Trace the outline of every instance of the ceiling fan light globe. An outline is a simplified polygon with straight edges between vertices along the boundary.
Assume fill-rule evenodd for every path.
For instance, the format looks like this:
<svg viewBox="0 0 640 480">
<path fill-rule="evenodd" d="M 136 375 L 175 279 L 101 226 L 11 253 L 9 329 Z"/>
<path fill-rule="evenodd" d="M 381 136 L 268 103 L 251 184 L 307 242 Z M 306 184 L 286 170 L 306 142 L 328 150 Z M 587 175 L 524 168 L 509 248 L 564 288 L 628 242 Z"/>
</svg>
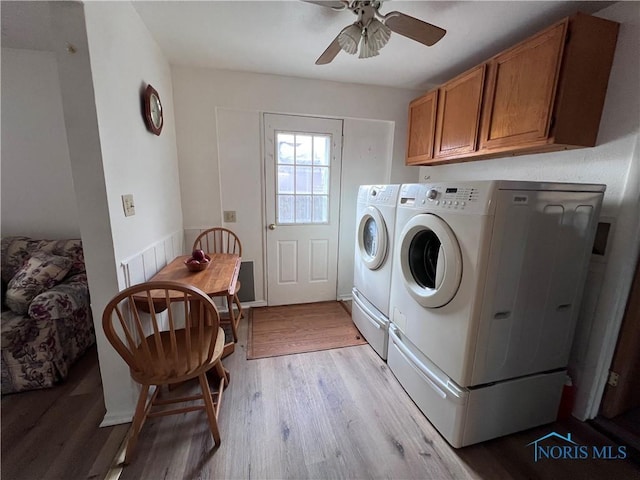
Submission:
<svg viewBox="0 0 640 480">
<path fill-rule="evenodd" d="M 350 54 L 355 54 L 357 51 L 359 41 L 360 42 L 362 35 L 362 30 L 357 24 L 352 24 L 341 31 L 338 37 L 338 41 L 341 48 L 346 52 Z"/>
<path fill-rule="evenodd" d="M 367 28 L 366 35 L 369 42 L 376 47 L 376 50 L 378 50 L 385 46 L 388 42 L 391 34 L 391 30 L 384 24 L 377 19 L 373 19 Z"/>
<path fill-rule="evenodd" d="M 368 41 L 367 37 L 363 37 L 360 50 L 359 58 L 368 58 L 379 55 L 378 49 Z"/>
</svg>

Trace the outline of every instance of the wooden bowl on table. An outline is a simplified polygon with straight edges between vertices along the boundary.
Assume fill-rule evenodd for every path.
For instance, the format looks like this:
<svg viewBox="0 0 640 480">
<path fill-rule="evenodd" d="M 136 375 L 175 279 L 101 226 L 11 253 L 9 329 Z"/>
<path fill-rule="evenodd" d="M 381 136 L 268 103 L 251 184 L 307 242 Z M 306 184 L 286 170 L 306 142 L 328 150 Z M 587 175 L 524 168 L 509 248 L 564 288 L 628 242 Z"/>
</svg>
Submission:
<svg viewBox="0 0 640 480">
<path fill-rule="evenodd" d="M 204 270 L 210 265 L 211 261 L 210 257 L 207 254 L 204 261 L 194 261 L 194 259 L 190 258 L 184 261 L 185 265 L 188 270 L 195 272 Z"/>
</svg>

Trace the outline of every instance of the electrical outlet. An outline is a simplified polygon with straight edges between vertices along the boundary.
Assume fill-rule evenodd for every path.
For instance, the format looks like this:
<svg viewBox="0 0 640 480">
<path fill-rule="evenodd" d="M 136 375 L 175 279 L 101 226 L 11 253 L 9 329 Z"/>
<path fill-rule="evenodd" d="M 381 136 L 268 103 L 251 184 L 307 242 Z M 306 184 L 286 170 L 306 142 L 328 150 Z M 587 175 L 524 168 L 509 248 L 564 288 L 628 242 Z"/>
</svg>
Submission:
<svg viewBox="0 0 640 480">
<path fill-rule="evenodd" d="M 123 208 L 125 216 L 130 216 L 135 215 L 135 208 L 132 194 L 124 194 L 126 195 L 122 195 L 122 198 Z"/>
<path fill-rule="evenodd" d="M 224 222 L 227 223 L 235 223 L 236 221 L 236 211 L 224 211 L 223 214 Z"/>
</svg>

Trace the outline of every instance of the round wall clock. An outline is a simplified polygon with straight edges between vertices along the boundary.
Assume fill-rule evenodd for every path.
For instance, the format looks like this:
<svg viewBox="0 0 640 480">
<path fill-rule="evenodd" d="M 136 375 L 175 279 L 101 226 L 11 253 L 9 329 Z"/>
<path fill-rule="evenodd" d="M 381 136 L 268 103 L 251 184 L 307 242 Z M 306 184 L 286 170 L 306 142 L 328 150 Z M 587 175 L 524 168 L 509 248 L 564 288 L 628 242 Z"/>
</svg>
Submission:
<svg viewBox="0 0 640 480">
<path fill-rule="evenodd" d="M 160 135 L 163 125 L 163 115 L 161 101 L 158 92 L 150 85 L 148 85 L 145 90 L 144 95 L 144 108 L 145 122 L 149 130 L 156 135 Z"/>
</svg>

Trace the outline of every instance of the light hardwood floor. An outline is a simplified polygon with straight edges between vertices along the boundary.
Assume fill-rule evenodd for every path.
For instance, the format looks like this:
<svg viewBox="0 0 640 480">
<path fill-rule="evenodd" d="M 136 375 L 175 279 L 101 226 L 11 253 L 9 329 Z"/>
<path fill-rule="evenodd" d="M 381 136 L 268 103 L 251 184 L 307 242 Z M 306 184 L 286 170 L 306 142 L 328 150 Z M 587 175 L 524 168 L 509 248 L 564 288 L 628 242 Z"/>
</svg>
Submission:
<svg viewBox="0 0 640 480">
<path fill-rule="evenodd" d="M 131 465 L 124 467 L 120 479 L 276 479 L 337 478 L 344 479 L 387 478 L 391 479 L 528 478 L 640 478 L 640 468 L 629 461 L 611 460 L 550 460 L 534 463 L 532 448 L 526 444 L 554 430 L 563 434 L 570 432 L 579 444 L 609 445 L 610 440 L 594 431 L 589 425 L 574 420 L 542 427 L 458 450 L 451 448 L 426 419 L 406 394 L 387 366 L 368 345 L 257 360 L 245 360 L 247 325 L 243 320 L 236 352 L 223 361 L 231 373 L 231 384 L 225 392 L 220 417 L 222 444 L 215 452 L 204 415 L 199 413 L 150 420 L 141 434 L 136 455 Z"/>
<path fill-rule="evenodd" d="M 360 479 L 379 478 L 402 479 L 566 479 L 640 479 L 640 468 L 627 460 L 546 460 L 535 463 L 528 443 L 554 430 L 563 434 L 570 432 L 577 443 L 584 445 L 611 445 L 611 441 L 586 424 L 575 420 L 549 425 L 457 450 L 447 444 L 411 401 L 385 364 L 368 345 L 249 361 L 245 357 L 247 326 L 243 319 L 236 351 L 223 361 L 231 373 L 231 383 L 224 395 L 220 416 L 222 445 L 214 451 L 204 412 L 150 419 L 143 428 L 132 464 L 122 468 L 114 466 L 109 473 L 124 480 L 133 479 Z M 8 396 L 2 399 L 2 479 L 103 478 L 127 426 L 98 429 L 97 425 L 104 412 L 102 401 L 87 393 L 99 385 L 99 375 L 95 363 L 92 368 L 82 365 L 72 371 L 73 379 L 84 375 L 84 379 L 53 390 Z M 182 389 L 198 388 L 187 384 Z"/>
</svg>

